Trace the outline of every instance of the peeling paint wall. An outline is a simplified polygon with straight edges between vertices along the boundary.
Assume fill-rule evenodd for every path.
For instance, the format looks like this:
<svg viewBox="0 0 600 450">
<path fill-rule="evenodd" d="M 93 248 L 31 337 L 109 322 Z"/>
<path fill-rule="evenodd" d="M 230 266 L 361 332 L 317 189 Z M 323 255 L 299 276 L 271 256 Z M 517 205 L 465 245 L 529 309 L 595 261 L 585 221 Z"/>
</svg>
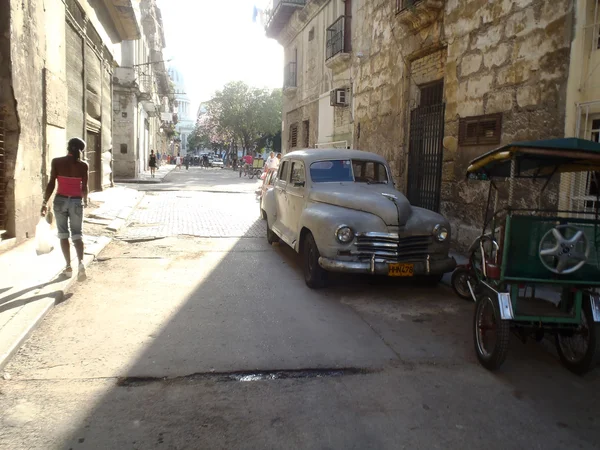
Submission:
<svg viewBox="0 0 600 450">
<path fill-rule="evenodd" d="M 34 235 L 45 187 L 48 180 L 51 160 L 66 153 L 67 129 L 69 122 L 69 98 L 89 115 L 88 123 L 94 120 L 102 139 L 101 151 L 104 157 L 100 162 L 99 176 L 104 186 L 110 184 L 110 163 L 112 108 L 109 80 L 113 67 L 100 60 L 100 53 L 111 63 L 120 52 L 115 42 L 114 30 L 110 30 L 111 24 L 103 21 L 106 16 L 102 2 L 82 0 L 66 2 L 73 5 L 81 4 L 87 14 L 88 38 L 94 42 L 91 26 L 101 35 L 95 38 L 96 49 L 86 48 L 91 60 L 95 58 L 96 66 L 89 66 L 80 76 L 87 81 L 87 106 L 82 93 L 76 99 L 67 82 L 67 61 L 71 55 L 67 55 L 65 2 L 61 0 L 1 0 L 0 9 L 3 13 L 0 23 L 0 113 L 5 115 L 6 133 L 7 170 L 5 174 L 7 214 L 6 228 L 9 232 L 2 238 L 15 237 L 18 242 Z M 84 131 L 83 121 L 76 134 L 80 137 Z"/>
</svg>

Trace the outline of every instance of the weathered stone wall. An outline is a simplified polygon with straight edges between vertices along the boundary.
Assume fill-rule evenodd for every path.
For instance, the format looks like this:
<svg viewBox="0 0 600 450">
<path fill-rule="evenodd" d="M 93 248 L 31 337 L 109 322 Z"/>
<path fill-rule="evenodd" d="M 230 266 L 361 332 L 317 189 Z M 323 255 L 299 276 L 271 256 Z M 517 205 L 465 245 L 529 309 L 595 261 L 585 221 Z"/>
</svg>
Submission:
<svg viewBox="0 0 600 450">
<path fill-rule="evenodd" d="M 568 0 L 545 1 L 541 0 L 519 0 L 490 3 L 481 1 L 447 1 L 445 21 L 448 56 L 445 81 L 446 111 L 446 136 L 457 136 L 458 118 L 474 115 L 502 113 L 502 128 L 501 143 L 564 136 L 566 96 L 572 25 L 572 2 Z M 466 147 L 459 145 L 456 151 L 445 149 L 442 194 L 442 212 L 447 215 L 453 224 L 454 238 L 459 246 L 465 247 L 479 230 L 482 219 L 483 192 L 488 183 L 466 182 L 464 175 L 469 160 L 496 146 Z M 530 203 L 530 193 L 522 191 L 516 196 L 523 205 Z M 553 202 L 556 198 L 556 187 L 551 187 L 547 199 Z"/>
<path fill-rule="evenodd" d="M 570 0 L 507 0 L 492 2 L 485 0 L 447 0 L 437 15 L 431 6 L 425 18 L 417 9 L 396 14 L 395 3 L 383 0 L 368 0 L 360 3 L 354 17 L 353 49 L 360 57 L 353 58 L 354 89 L 354 147 L 382 154 L 390 161 L 399 187 L 405 189 L 406 183 L 410 110 L 418 106 L 418 86 L 435 80 L 444 79 L 445 117 L 445 140 L 441 210 L 452 222 L 455 242 L 462 248 L 479 229 L 487 183 L 466 183 L 464 174 L 469 160 L 496 146 L 463 147 L 457 144 L 459 118 L 500 112 L 503 116 L 501 143 L 518 140 L 556 137 L 564 135 L 565 93 L 569 62 L 572 12 Z M 426 0 L 423 4 L 441 4 L 433 0 Z"/>
<path fill-rule="evenodd" d="M 303 9 L 295 14 L 283 31 L 279 39 L 285 50 L 285 64 L 292 62 L 297 54 L 297 89 L 289 91 L 284 91 L 282 115 L 283 119 L 282 148 L 284 153 L 290 150 L 290 126 L 297 121 L 299 125 L 299 147 L 303 146 L 302 121 L 310 120 L 310 147 L 319 142 L 346 139 L 351 131 L 348 119 L 337 120 L 335 114 L 349 114 L 349 108 L 340 108 L 348 111 L 331 111 L 333 123 L 333 136 L 324 137 L 319 135 L 319 100 L 322 95 L 337 87 L 350 87 L 349 65 L 345 69 L 333 71 L 325 66 L 326 57 L 325 52 L 326 30 L 344 11 L 344 3 L 340 0 L 313 0 Z"/>
</svg>

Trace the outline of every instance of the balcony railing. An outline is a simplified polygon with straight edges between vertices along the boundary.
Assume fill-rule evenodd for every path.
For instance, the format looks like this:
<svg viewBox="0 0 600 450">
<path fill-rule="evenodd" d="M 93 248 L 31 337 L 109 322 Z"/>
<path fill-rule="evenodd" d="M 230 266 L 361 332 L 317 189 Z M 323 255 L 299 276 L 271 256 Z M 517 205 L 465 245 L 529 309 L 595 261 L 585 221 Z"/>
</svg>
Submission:
<svg viewBox="0 0 600 450">
<path fill-rule="evenodd" d="M 346 53 L 345 27 L 346 21 L 346 16 L 340 16 L 331 26 L 327 28 L 326 53 L 326 60 L 328 60 L 340 53 Z"/>
<path fill-rule="evenodd" d="M 302 8 L 306 5 L 307 0 L 273 0 L 270 9 L 267 10 L 267 21 L 265 29 L 267 37 L 272 38 L 277 38 L 282 29 L 286 26 L 295 11 Z"/>
<path fill-rule="evenodd" d="M 293 88 L 297 87 L 297 62 L 290 62 L 285 66 L 284 73 L 284 89 L 289 88 Z"/>
</svg>

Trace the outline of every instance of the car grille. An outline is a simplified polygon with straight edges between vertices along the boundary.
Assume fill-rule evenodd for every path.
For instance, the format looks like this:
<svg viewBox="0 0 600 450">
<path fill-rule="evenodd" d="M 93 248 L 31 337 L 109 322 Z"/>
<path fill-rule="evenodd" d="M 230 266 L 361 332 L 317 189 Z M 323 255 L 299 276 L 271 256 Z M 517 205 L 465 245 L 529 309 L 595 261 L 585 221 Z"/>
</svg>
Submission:
<svg viewBox="0 0 600 450">
<path fill-rule="evenodd" d="M 379 260 L 383 260 L 387 262 L 402 261 L 424 260 L 427 256 L 429 246 L 432 241 L 432 236 L 410 236 L 400 238 L 396 233 L 361 233 L 357 235 L 355 244 L 356 250 L 352 254 L 362 260 L 370 259 L 374 255 Z"/>
</svg>

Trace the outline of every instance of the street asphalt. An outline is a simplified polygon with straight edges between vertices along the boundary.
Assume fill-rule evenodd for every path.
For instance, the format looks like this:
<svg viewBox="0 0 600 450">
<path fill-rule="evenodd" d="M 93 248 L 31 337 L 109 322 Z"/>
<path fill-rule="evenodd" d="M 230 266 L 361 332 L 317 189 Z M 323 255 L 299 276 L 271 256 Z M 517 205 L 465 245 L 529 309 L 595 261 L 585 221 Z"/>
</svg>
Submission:
<svg viewBox="0 0 600 450">
<path fill-rule="evenodd" d="M 284 245 L 268 246 L 254 193 L 257 184 L 230 170 L 193 168 L 169 174 L 162 184 L 135 186 L 147 194 L 118 235 L 88 270 L 89 280 L 74 287 L 69 298 L 54 309 L 0 376 L 0 449 L 8 449 L 394 449 L 589 449 L 600 447 L 600 369 L 580 378 L 563 370 L 549 341 L 523 344 L 514 338 L 507 362 L 498 373 L 490 373 L 476 363 L 471 335 L 473 304 L 460 299 L 446 286 L 425 286 L 383 278 L 334 276 L 330 288 L 314 292 L 305 286 L 296 254 Z"/>
</svg>

